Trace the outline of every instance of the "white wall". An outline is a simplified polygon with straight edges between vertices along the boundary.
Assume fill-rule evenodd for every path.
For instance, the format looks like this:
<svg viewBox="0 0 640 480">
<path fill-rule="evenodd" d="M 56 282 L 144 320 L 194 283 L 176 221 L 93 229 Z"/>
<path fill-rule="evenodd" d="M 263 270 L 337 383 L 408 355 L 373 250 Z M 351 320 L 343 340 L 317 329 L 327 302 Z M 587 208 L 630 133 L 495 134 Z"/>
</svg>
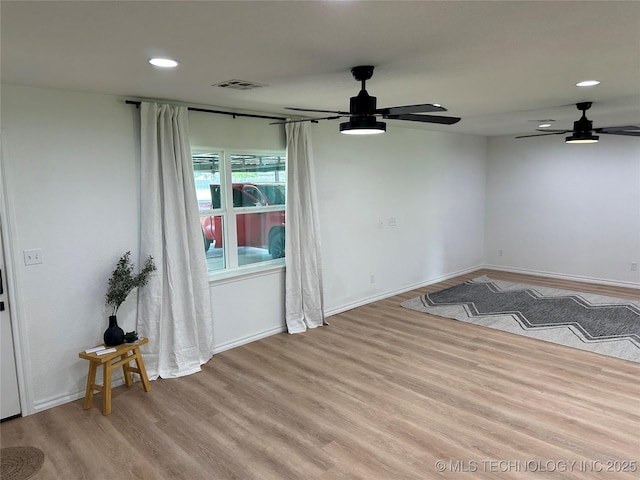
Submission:
<svg viewBox="0 0 640 480">
<path fill-rule="evenodd" d="M 26 413 L 75 398 L 85 387 L 87 368 L 86 362 L 78 358 L 78 352 L 99 342 L 106 327 L 108 313 L 104 303 L 107 279 L 119 256 L 127 250 L 138 251 L 139 200 L 138 146 L 135 108 L 109 97 L 2 85 L 3 161 L 6 175 L 5 180 L 12 217 L 9 226 L 16 270 L 15 275 L 19 304 L 11 307 L 28 342 L 24 355 L 28 359 L 26 385 L 29 404 L 21 406 Z M 135 329 L 135 298 L 129 298 L 119 313 L 120 324 L 127 331 Z M 42 248 L 42 265 L 25 266 L 21 256 L 24 249 Z"/>
<path fill-rule="evenodd" d="M 22 405 L 25 415 L 84 396 L 87 362 L 78 358 L 78 352 L 101 342 L 109 313 L 104 304 L 107 281 L 119 257 L 127 250 L 132 250 L 134 263 L 138 256 L 139 236 L 139 164 L 138 111 L 122 99 L 110 96 L 2 85 L 2 108 L 3 160 L 10 218 L 9 227 L 14 256 L 18 303 L 12 308 L 26 340 L 24 349 L 26 405 Z M 220 351 L 282 330 L 284 323 L 283 291 L 284 274 L 281 269 L 211 285 L 215 350 Z M 262 120 L 193 113 L 190 118 L 193 141 L 202 146 L 211 146 L 285 149 L 281 130 Z M 119 309 L 118 322 L 126 332 L 136 328 L 136 296 L 134 292 Z M 26 267 L 22 259 L 23 249 L 42 248 L 43 264 Z"/>
<path fill-rule="evenodd" d="M 562 137 L 547 137 L 516 140 L 511 137 L 497 137 L 489 139 L 486 194 L 485 263 L 505 268 L 622 284 L 640 285 L 640 271 L 631 271 L 630 264 L 640 262 L 640 143 L 637 138 L 608 135 L 602 135 L 599 143 L 594 145 L 565 145 Z"/>
<path fill-rule="evenodd" d="M 330 314 L 477 267 L 482 264 L 486 149 L 486 139 L 482 137 L 431 132 L 401 127 L 401 122 L 390 122 L 384 135 L 363 137 L 340 135 L 337 122 L 322 122 L 313 126 L 313 149 L 317 176 L 325 290 L 325 308 Z M 396 226 L 389 226 L 389 219 L 395 219 Z"/>
<path fill-rule="evenodd" d="M 189 111 L 189 123 L 191 146 L 198 147 L 225 149 L 279 150 L 284 151 L 286 147 L 286 142 L 284 134 L 284 130 L 281 126 L 269 125 L 273 120 L 245 117 L 234 117 L 203 112 Z"/>
<path fill-rule="evenodd" d="M 13 308 L 27 344 L 23 350 L 27 414 L 84 396 L 87 366 L 77 352 L 100 342 L 109 313 L 103 303 L 107 280 L 121 254 L 130 249 L 137 259 L 139 240 L 139 165 L 138 110 L 121 99 L 111 96 L 2 85 L 3 160 L 9 207 L 9 231 L 14 256 L 18 303 Z M 475 267 L 482 262 L 485 149 L 485 140 L 477 137 L 434 133 L 391 126 L 383 138 L 347 138 L 338 133 L 335 121 L 314 126 L 314 140 L 325 264 L 325 299 L 328 312 L 334 312 Z M 218 282 L 211 285 L 215 349 L 219 351 L 283 330 L 284 321 L 282 269 Z M 282 129 L 261 120 L 192 113 L 190 117 L 192 145 L 276 150 L 284 148 Z M 134 293 L 119 310 L 119 322 L 126 331 L 135 329 L 136 301 Z M 22 261 L 22 250 L 41 247 L 44 263 L 26 267 Z M 397 226 L 388 226 L 388 218 L 395 217 Z"/>
<path fill-rule="evenodd" d="M 213 320 L 214 351 L 217 353 L 285 330 L 284 285 L 284 269 L 279 269 L 259 272 L 252 275 L 240 277 L 233 277 L 217 282 L 211 288 Z"/>
</svg>

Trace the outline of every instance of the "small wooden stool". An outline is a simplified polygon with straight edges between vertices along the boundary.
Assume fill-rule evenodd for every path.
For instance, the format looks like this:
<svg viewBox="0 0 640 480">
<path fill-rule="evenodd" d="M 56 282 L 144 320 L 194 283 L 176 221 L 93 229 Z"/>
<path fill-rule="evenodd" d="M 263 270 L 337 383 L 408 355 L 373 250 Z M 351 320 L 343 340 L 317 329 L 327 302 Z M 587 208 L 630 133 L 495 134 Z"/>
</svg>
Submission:
<svg viewBox="0 0 640 480">
<path fill-rule="evenodd" d="M 143 387 L 147 393 L 151 388 L 140 351 L 140 347 L 148 342 L 148 338 L 142 338 L 135 343 L 125 344 L 114 347 L 117 351 L 99 356 L 94 352 L 92 353 L 80 352 L 78 357 L 90 360 L 86 392 L 84 402 L 84 410 L 92 407 L 94 391 L 101 391 L 103 395 L 103 401 L 102 412 L 105 416 L 111 414 L 111 381 L 113 369 L 122 366 L 124 374 L 125 382 L 128 387 L 133 384 L 131 373 L 137 373 L 140 375 Z M 99 385 L 95 384 L 97 368 L 101 365 L 103 366 L 103 385 Z M 137 368 L 129 365 L 132 360 L 135 360 Z"/>
</svg>

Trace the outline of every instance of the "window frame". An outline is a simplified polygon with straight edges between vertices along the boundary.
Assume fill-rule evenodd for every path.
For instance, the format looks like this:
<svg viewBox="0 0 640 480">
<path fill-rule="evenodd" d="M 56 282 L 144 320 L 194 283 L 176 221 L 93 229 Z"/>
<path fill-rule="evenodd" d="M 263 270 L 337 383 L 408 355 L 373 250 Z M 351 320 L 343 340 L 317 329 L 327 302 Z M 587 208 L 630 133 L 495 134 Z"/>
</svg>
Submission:
<svg viewBox="0 0 640 480">
<path fill-rule="evenodd" d="M 199 217 L 220 216 L 222 224 L 223 253 L 224 263 L 223 268 L 215 270 L 208 270 L 209 281 L 213 281 L 248 275 L 257 274 L 268 270 L 285 269 L 285 257 L 261 261 L 244 265 L 239 265 L 237 223 L 239 215 L 251 213 L 264 213 L 282 211 L 286 213 L 286 203 L 282 204 L 234 207 L 233 198 L 233 171 L 231 157 L 235 155 L 254 155 L 283 157 L 285 166 L 285 175 L 287 171 L 287 159 L 286 150 L 250 149 L 191 146 L 191 152 L 192 158 L 200 154 L 209 153 L 218 155 L 220 184 L 220 208 L 213 208 L 213 201 L 210 209 L 200 210 L 198 205 Z M 284 183 L 286 199 L 286 179 Z"/>
</svg>

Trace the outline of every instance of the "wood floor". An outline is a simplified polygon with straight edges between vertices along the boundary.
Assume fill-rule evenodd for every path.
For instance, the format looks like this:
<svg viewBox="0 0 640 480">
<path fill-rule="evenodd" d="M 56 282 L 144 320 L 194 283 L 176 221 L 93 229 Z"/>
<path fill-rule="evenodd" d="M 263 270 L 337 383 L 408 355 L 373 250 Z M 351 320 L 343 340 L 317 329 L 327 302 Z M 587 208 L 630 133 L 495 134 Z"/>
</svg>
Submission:
<svg viewBox="0 0 640 480">
<path fill-rule="evenodd" d="M 484 478 L 621 479 L 638 478 L 640 470 L 640 364 L 629 362 L 404 309 L 398 303 L 413 296 L 453 285 L 483 273 L 503 279 L 637 299 L 638 291 L 494 272 L 481 271 L 355 309 L 329 318 L 331 325 L 294 336 L 279 334 L 217 355 L 197 374 L 185 378 L 154 381 L 148 394 L 138 385 L 114 389 L 112 415 L 101 416 L 99 393 L 93 408 L 84 412 L 81 400 L 1 425 L 1 447 L 20 445 L 39 447 L 46 453 L 45 466 L 32 479 L 84 479 L 285 480 Z"/>
</svg>

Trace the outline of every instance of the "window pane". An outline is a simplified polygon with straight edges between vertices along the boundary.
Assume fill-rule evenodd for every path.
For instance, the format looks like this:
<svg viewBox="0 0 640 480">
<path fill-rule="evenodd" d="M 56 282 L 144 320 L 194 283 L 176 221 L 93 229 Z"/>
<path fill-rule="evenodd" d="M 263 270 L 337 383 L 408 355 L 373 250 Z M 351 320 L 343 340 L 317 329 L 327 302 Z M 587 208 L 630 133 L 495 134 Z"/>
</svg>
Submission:
<svg viewBox="0 0 640 480">
<path fill-rule="evenodd" d="M 201 219 L 204 247 L 206 253 L 207 271 L 220 270 L 225 268 L 223 237 L 223 216 L 218 215 L 216 216 L 202 216 Z"/>
<path fill-rule="evenodd" d="M 243 214 L 236 215 L 236 222 L 238 245 L 238 265 L 245 265 L 284 257 L 284 229 L 285 211 L 269 211 Z"/>
<path fill-rule="evenodd" d="M 267 182 L 272 183 L 286 183 L 286 159 L 284 155 L 237 154 L 231 154 L 230 157 L 234 183 L 263 183 Z"/>
<path fill-rule="evenodd" d="M 284 257 L 284 227 L 286 196 L 286 157 L 284 152 L 277 154 L 232 153 L 214 149 L 195 148 L 192 153 L 195 186 L 202 227 L 202 235 L 209 271 L 219 271 Z M 250 209 L 250 213 L 238 209 Z"/>
<path fill-rule="evenodd" d="M 231 163 L 234 203 L 234 207 L 243 207 L 275 205 L 285 205 L 286 201 L 285 193 L 286 177 L 286 158 L 281 155 L 230 154 Z"/>
<path fill-rule="evenodd" d="M 248 213 L 236 214 L 236 224 L 238 244 L 238 265 L 245 265 L 284 257 L 284 237 L 285 211 L 260 211 L 259 207 L 280 205 L 284 208 L 286 201 L 286 159 L 284 155 L 248 154 L 231 154 L 230 157 L 234 208 L 256 207 L 256 213 Z"/>
<path fill-rule="evenodd" d="M 195 184 L 199 210 L 209 210 L 213 208 L 221 208 L 220 181 L 220 153 L 194 153 L 192 156 Z"/>
</svg>

